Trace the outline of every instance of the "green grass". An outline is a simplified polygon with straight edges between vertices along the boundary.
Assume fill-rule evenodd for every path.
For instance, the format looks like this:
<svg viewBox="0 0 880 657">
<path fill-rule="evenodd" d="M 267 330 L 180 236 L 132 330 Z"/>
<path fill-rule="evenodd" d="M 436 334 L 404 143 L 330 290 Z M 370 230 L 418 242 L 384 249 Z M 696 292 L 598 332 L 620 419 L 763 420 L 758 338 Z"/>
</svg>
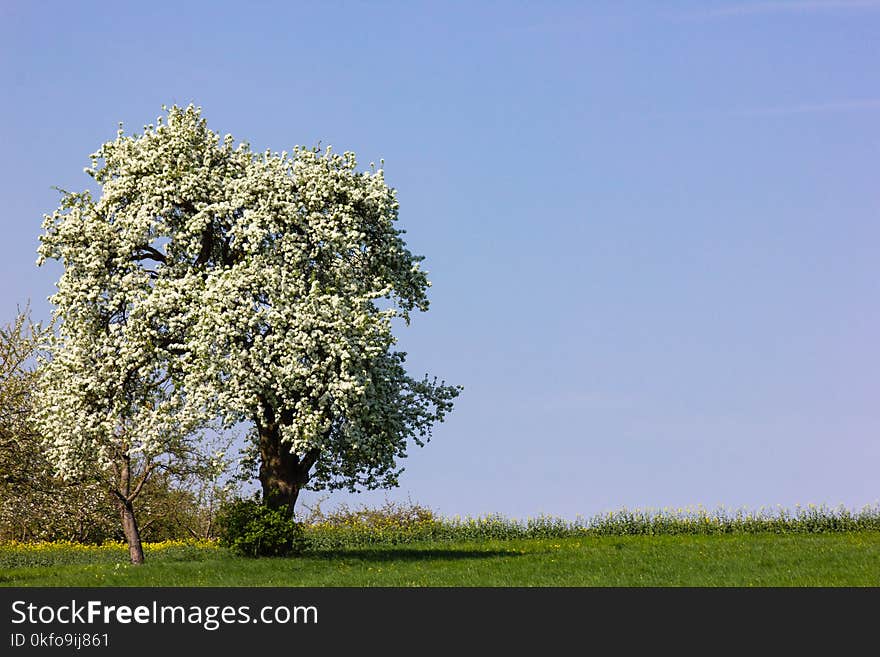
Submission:
<svg viewBox="0 0 880 657">
<path fill-rule="evenodd" d="M 880 586 L 880 531 L 866 530 L 823 533 L 759 533 L 652 535 L 585 535 L 576 537 L 417 542 L 351 547 L 343 549 L 321 548 L 299 557 L 251 559 L 234 556 L 222 548 L 202 545 L 147 547 L 147 564 L 137 567 L 126 564 L 126 550 L 121 547 L 42 546 L 0 545 L 0 586 L 533 586 Z"/>
</svg>

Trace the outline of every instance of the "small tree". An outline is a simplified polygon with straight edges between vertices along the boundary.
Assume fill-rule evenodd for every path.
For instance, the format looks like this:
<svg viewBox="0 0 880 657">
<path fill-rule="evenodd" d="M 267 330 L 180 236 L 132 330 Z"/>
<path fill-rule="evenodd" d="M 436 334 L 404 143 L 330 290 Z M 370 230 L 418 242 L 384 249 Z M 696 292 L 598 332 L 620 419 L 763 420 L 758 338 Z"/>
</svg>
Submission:
<svg viewBox="0 0 880 657">
<path fill-rule="evenodd" d="M 60 260 L 65 267 L 52 298 L 59 333 L 48 342 L 47 355 L 39 371 L 39 386 L 33 417 L 49 446 L 48 454 L 59 475 L 66 479 L 97 477 L 114 498 L 133 564 L 143 563 L 144 557 L 134 504 L 152 472 L 194 452 L 194 432 L 204 424 L 203 416 L 194 410 L 186 395 L 174 386 L 175 363 L 156 335 L 157 321 L 150 302 L 153 297 L 153 276 L 139 264 L 138 249 L 145 237 L 126 222 L 121 209 L 101 199 L 95 203 L 89 193 L 65 193 L 60 208 L 45 218 L 38 263 L 50 258 Z"/>
<path fill-rule="evenodd" d="M 240 456 L 230 454 L 237 439 L 231 435 L 218 435 L 211 440 L 207 435 L 199 446 L 199 452 L 180 458 L 152 475 L 143 492 L 140 515 L 147 520 L 141 526 L 142 534 L 152 540 L 179 538 L 209 539 L 217 537 L 217 518 L 223 505 L 241 494 L 242 473 Z"/>
<path fill-rule="evenodd" d="M 39 374 L 36 367 L 40 349 L 52 335 L 48 328 L 32 323 L 26 310 L 18 314 L 14 321 L 0 327 L 0 540 L 64 540 L 93 543 L 117 538 L 120 531 L 113 500 L 100 472 L 83 471 L 76 477 L 65 480 L 57 476 L 42 439 L 31 419 Z M 224 499 L 234 494 L 236 487 L 235 459 L 226 456 L 232 445 L 232 437 L 219 436 L 198 445 L 199 452 L 178 454 L 173 460 L 165 459 L 162 468 L 155 468 L 138 496 L 138 526 L 140 533 L 154 540 L 185 537 L 208 538 L 216 534 L 215 520 L 218 508 Z"/>
<path fill-rule="evenodd" d="M 103 188 L 98 203 L 85 194 L 67 196 L 67 212 L 48 218 L 41 255 L 71 262 L 56 298 L 67 326 L 63 341 L 70 360 L 55 366 L 56 391 L 77 400 L 71 409 L 87 405 L 95 411 L 54 422 L 88 421 L 88 439 L 61 439 L 59 457 L 68 468 L 75 464 L 71 457 L 107 444 L 100 457 L 116 463 L 126 454 L 158 452 L 208 416 L 220 416 L 227 426 L 245 420 L 251 422 L 265 504 L 292 511 L 299 492 L 307 484 L 314 489 L 395 486 L 410 438 L 419 446 L 429 439 L 433 424 L 444 419 L 460 389 L 435 380 L 410 378 L 403 366 L 405 354 L 393 349 L 392 319 L 409 321 L 412 310 L 427 310 L 429 282 L 395 226 L 399 209 L 395 191 L 386 185 L 382 169 L 357 173 L 355 155 L 296 148 L 291 153 L 253 153 L 248 146 L 210 131 L 197 108 L 173 108 L 140 136 L 118 136 L 94 154 L 90 174 Z M 89 374 L 98 363 L 89 361 L 95 339 L 100 347 L 101 373 Z M 93 392 L 74 393 L 62 382 L 73 377 Z"/>
<path fill-rule="evenodd" d="M 19 313 L 13 322 L 0 327 L 0 538 L 23 540 L 63 538 L 78 541 L 97 541 L 108 538 L 112 530 L 105 519 L 108 505 L 104 491 L 89 481 L 62 481 L 55 476 L 31 417 L 37 378 L 36 363 L 39 350 L 49 333 L 45 327 L 31 322 L 28 311 Z"/>
</svg>

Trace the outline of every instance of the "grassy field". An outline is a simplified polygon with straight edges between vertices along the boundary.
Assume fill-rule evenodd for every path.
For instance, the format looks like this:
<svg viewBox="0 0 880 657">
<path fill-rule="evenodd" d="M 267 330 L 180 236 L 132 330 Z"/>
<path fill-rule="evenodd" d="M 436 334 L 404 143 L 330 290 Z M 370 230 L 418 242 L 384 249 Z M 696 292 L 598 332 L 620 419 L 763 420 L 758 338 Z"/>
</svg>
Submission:
<svg viewBox="0 0 880 657">
<path fill-rule="evenodd" d="M 147 563 L 139 568 L 126 564 L 126 550 L 120 546 L 89 547 L 74 545 L 0 545 L 0 585 L 9 586 L 427 586 L 880 586 L 880 531 L 845 531 L 833 533 L 597 536 L 459 541 L 419 541 L 406 544 L 365 546 L 343 549 L 318 549 L 297 557 L 248 559 L 209 544 L 163 544 L 147 547 Z"/>
</svg>

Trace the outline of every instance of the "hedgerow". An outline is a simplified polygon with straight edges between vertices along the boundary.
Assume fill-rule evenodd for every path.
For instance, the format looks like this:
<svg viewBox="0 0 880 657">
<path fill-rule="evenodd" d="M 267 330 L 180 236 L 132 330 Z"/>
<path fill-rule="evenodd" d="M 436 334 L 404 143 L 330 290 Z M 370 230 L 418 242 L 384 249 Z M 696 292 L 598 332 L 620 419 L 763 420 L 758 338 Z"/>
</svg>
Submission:
<svg viewBox="0 0 880 657">
<path fill-rule="evenodd" d="M 545 515 L 520 520 L 494 514 L 478 517 L 443 517 L 424 506 L 388 502 L 383 507 L 352 509 L 343 505 L 331 514 L 315 509 L 299 522 L 284 524 L 270 522 L 273 545 L 294 545 L 295 550 L 249 549 L 262 542 L 248 516 L 244 525 L 245 549 L 239 549 L 227 539 L 228 548 L 213 540 L 175 540 L 144 544 L 148 561 L 187 561 L 211 559 L 228 551 L 242 555 L 257 556 L 288 553 L 312 553 L 423 542 L 475 542 L 489 540 L 537 539 L 636 535 L 649 536 L 751 534 L 805 534 L 851 532 L 880 532 L 880 504 L 870 505 L 858 510 L 810 505 L 789 510 L 783 508 L 750 510 L 720 508 L 710 511 L 702 507 L 679 509 L 625 509 L 596 516 L 571 520 Z M 91 545 L 67 541 L 47 542 L 0 541 L 0 569 L 26 566 L 113 563 L 127 560 L 127 548 L 122 542 Z M 288 540 L 277 532 L 287 526 L 296 528 Z"/>
</svg>

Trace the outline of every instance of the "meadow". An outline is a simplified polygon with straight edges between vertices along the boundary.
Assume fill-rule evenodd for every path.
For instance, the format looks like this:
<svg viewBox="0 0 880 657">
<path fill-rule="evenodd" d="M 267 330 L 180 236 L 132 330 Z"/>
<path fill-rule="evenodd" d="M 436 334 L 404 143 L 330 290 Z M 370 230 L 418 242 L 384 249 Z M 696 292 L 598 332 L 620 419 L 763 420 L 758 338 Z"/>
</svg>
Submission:
<svg viewBox="0 0 880 657">
<path fill-rule="evenodd" d="M 350 511 L 315 519 L 304 527 L 306 547 L 298 556 L 253 559 L 239 556 L 213 541 L 169 541 L 145 545 L 147 563 L 140 567 L 127 564 L 127 549 L 120 544 L 86 545 L 71 543 L 0 543 L 0 586 L 319 586 L 323 587 L 476 586 L 880 586 L 880 507 L 867 507 L 858 512 L 814 507 L 785 511 L 736 512 L 695 510 L 622 511 L 590 519 L 571 521 L 545 517 L 517 521 L 495 516 L 460 519 L 439 518 L 419 507 Z"/>
</svg>

